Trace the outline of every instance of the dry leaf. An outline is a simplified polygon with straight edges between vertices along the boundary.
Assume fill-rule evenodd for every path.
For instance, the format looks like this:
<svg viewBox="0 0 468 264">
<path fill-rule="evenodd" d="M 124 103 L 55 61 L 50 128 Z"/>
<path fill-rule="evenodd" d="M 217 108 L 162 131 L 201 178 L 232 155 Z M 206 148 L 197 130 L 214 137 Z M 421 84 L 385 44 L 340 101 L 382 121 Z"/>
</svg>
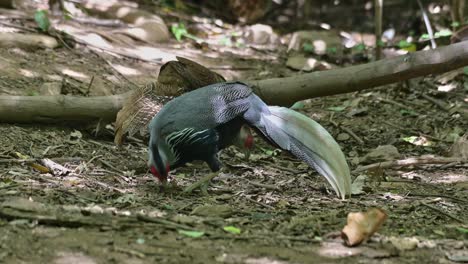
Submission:
<svg viewBox="0 0 468 264">
<path fill-rule="evenodd" d="M 345 242 L 349 246 L 355 246 L 361 243 L 366 240 L 376 232 L 380 228 L 387 217 L 387 215 L 382 209 L 374 208 L 366 212 L 349 213 L 347 219 L 347 225 L 343 229 L 341 235 Z"/>
</svg>

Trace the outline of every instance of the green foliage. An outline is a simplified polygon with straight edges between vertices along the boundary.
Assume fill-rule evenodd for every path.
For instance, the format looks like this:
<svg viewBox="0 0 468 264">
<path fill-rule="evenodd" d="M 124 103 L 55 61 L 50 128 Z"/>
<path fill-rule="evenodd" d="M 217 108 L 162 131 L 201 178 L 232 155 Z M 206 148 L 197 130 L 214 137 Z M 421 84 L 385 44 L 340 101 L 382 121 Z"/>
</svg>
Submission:
<svg viewBox="0 0 468 264">
<path fill-rule="evenodd" d="M 47 10 L 37 10 L 34 15 L 34 19 L 38 26 L 43 32 L 47 32 L 49 30 L 50 26 L 50 21 L 49 19 Z"/>
<path fill-rule="evenodd" d="M 188 32 L 184 24 L 183 23 L 179 23 L 177 24 L 173 24 L 171 27 L 171 31 L 175 37 L 177 41 L 181 41 L 183 37 L 192 39 L 197 41 L 200 40 L 200 39 L 196 37 L 189 33 Z"/>
<path fill-rule="evenodd" d="M 353 47 L 354 50 L 358 52 L 363 52 L 366 48 L 365 44 L 361 43 Z"/>
<path fill-rule="evenodd" d="M 38 96 L 39 94 L 37 91 L 33 90 L 28 90 L 27 93 L 28 96 Z"/>
<path fill-rule="evenodd" d="M 460 227 L 456 227 L 457 230 L 465 234 L 468 234 L 468 229 L 466 228 Z"/>
<path fill-rule="evenodd" d="M 386 46 L 385 45 L 385 44 L 382 40 L 378 40 L 377 42 L 377 46 L 382 47 Z"/>
<path fill-rule="evenodd" d="M 434 34 L 434 38 L 445 37 L 451 36 L 453 32 L 451 30 L 447 29 L 443 29 L 439 31 L 438 31 Z M 428 34 L 425 34 L 421 35 L 421 37 L 422 40 L 426 40 L 430 39 L 430 38 Z"/>
<path fill-rule="evenodd" d="M 314 46 L 310 43 L 304 43 L 302 47 L 304 52 L 309 53 L 313 53 L 315 50 Z"/>
<path fill-rule="evenodd" d="M 333 111 L 336 112 L 340 112 L 346 109 L 346 106 L 336 106 L 332 107 L 328 107 L 327 110 Z"/>
<path fill-rule="evenodd" d="M 171 26 L 171 31 L 175 37 L 177 41 L 181 41 L 182 37 L 186 36 L 188 33 L 188 31 L 186 29 L 184 24 L 183 23 L 179 23 Z"/>
<path fill-rule="evenodd" d="M 178 233 L 185 236 L 193 238 L 198 238 L 204 235 L 205 234 L 204 232 L 196 231 L 190 231 L 182 230 L 178 230 Z"/>
<path fill-rule="evenodd" d="M 455 21 L 451 23 L 451 27 L 458 28 L 456 27 L 460 27 L 460 23 L 457 21 Z"/>
<path fill-rule="evenodd" d="M 401 49 L 407 48 L 412 46 L 413 44 L 405 40 L 400 40 L 398 44 L 398 47 Z"/>
<path fill-rule="evenodd" d="M 336 54 L 337 52 L 337 48 L 335 47 L 331 47 L 327 48 L 327 53 L 330 54 Z"/>
<path fill-rule="evenodd" d="M 233 226 L 227 226 L 223 227 L 223 230 L 230 233 L 235 234 L 239 234 L 241 233 L 241 229 L 237 228 Z"/>
</svg>

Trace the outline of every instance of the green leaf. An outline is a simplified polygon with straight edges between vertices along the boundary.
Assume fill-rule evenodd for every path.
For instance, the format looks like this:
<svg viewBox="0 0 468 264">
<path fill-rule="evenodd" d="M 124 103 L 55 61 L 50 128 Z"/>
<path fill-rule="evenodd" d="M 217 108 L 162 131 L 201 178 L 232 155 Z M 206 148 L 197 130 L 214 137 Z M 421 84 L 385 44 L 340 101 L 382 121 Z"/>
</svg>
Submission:
<svg viewBox="0 0 468 264">
<path fill-rule="evenodd" d="M 183 23 L 179 23 L 171 26 L 171 31 L 175 37 L 177 41 L 181 41 L 182 37 L 184 37 L 188 35 L 188 33 L 186 29 L 184 24 Z"/>
<path fill-rule="evenodd" d="M 237 228 L 233 226 L 227 226 L 223 227 L 223 230 L 230 233 L 235 234 L 239 234 L 241 233 L 241 229 Z"/>
<path fill-rule="evenodd" d="M 326 109 L 332 111 L 336 112 L 340 112 L 346 109 L 346 107 L 344 106 L 335 106 L 333 107 L 329 107 Z"/>
<path fill-rule="evenodd" d="M 292 106 L 289 108 L 295 110 L 302 109 L 306 106 L 305 105 L 302 101 L 299 101 L 297 102 Z"/>
<path fill-rule="evenodd" d="M 466 228 L 460 227 L 456 227 L 457 230 L 463 233 L 468 234 L 468 229 Z"/>
<path fill-rule="evenodd" d="M 398 44 L 399 48 L 401 49 L 406 48 L 411 46 L 412 44 L 405 40 L 400 40 Z"/>
<path fill-rule="evenodd" d="M 335 47 L 331 47 L 327 48 L 327 53 L 330 54 L 336 54 L 337 52 L 337 48 Z"/>
<path fill-rule="evenodd" d="M 308 43 L 304 43 L 303 46 L 303 48 L 304 52 L 313 53 L 314 51 L 314 46 L 312 44 Z"/>
<path fill-rule="evenodd" d="M 434 37 L 438 38 L 436 37 L 445 37 L 450 36 L 452 35 L 452 31 L 448 29 L 445 29 L 441 30 L 435 33 L 434 36 Z"/>
<path fill-rule="evenodd" d="M 178 230 L 178 232 L 179 234 L 187 236 L 187 237 L 198 238 L 204 235 L 205 234 L 204 232 L 196 231 L 190 231 L 182 230 Z"/>
<path fill-rule="evenodd" d="M 460 23 L 456 21 L 455 21 L 451 23 L 451 27 L 454 27 L 455 28 L 460 26 Z"/>
<path fill-rule="evenodd" d="M 355 46 L 354 47 L 355 50 L 359 52 L 360 52 L 364 51 L 366 47 L 365 46 L 363 43 L 361 43 Z"/>
<path fill-rule="evenodd" d="M 463 70 L 464 74 L 467 75 L 468 75 L 468 67 L 464 67 Z"/>
<path fill-rule="evenodd" d="M 38 26 L 42 31 L 47 32 L 50 26 L 50 22 L 48 16 L 48 14 L 46 10 L 37 10 L 34 15 L 34 19 Z"/>
</svg>

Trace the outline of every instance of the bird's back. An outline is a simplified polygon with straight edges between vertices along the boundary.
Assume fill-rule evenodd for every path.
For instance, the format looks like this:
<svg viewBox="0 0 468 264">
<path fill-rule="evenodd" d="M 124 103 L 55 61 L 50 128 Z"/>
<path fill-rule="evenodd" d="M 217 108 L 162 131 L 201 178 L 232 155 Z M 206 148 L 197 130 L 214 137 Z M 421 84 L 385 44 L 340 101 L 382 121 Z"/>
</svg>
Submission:
<svg viewBox="0 0 468 264">
<path fill-rule="evenodd" d="M 220 83 L 207 86 L 184 94 L 168 102 L 158 114 L 152 119 L 149 129 L 163 136 L 186 128 L 194 128 L 195 131 L 213 128 L 228 122 L 247 111 L 250 105 L 249 98 L 253 91 L 245 84 L 238 82 L 229 82 L 227 83 Z"/>
</svg>

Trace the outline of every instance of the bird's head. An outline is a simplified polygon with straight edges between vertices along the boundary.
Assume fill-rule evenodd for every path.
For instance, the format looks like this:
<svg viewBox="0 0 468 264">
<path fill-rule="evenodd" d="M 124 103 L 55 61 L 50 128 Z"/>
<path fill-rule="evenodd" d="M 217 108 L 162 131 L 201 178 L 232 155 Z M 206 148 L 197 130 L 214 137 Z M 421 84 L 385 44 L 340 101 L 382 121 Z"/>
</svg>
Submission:
<svg viewBox="0 0 468 264">
<path fill-rule="evenodd" d="M 152 174 L 163 183 L 167 182 L 168 175 L 170 170 L 170 165 L 166 155 L 159 150 L 155 144 L 151 144 L 149 148 L 149 156 L 148 165 Z"/>
<path fill-rule="evenodd" d="M 251 150 L 252 150 L 254 143 L 254 139 L 250 129 L 247 125 L 243 125 L 240 130 L 238 135 L 236 137 L 235 141 L 235 145 L 241 149 L 247 159 L 249 158 Z"/>
</svg>

